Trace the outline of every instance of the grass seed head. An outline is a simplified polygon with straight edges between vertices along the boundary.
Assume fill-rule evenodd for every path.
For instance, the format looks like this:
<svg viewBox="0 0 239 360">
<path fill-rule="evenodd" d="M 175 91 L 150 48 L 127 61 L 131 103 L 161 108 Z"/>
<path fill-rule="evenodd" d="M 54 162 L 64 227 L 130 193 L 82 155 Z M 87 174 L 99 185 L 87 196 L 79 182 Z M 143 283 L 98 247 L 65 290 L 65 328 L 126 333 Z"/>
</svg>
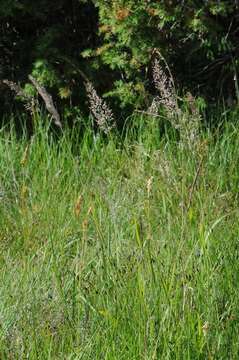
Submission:
<svg viewBox="0 0 239 360">
<path fill-rule="evenodd" d="M 102 131 L 107 134 L 114 128 L 116 124 L 112 110 L 110 109 L 106 103 L 97 93 L 91 82 L 87 81 L 85 85 L 87 96 L 89 100 L 89 104 L 90 110 L 97 124 Z"/>
<path fill-rule="evenodd" d="M 24 151 L 22 158 L 20 162 L 21 166 L 25 166 L 27 162 L 29 153 L 29 145 L 28 143 Z"/>
<path fill-rule="evenodd" d="M 83 198 L 82 193 L 78 198 L 75 204 L 74 211 L 76 217 L 79 217 L 82 209 Z"/>
<path fill-rule="evenodd" d="M 208 333 L 209 329 L 209 323 L 207 320 L 203 325 L 202 327 L 203 335 L 206 337 Z"/>
<path fill-rule="evenodd" d="M 149 198 L 152 188 L 153 177 L 151 176 L 147 181 L 146 186 L 147 190 L 147 194 L 148 198 Z"/>
</svg>

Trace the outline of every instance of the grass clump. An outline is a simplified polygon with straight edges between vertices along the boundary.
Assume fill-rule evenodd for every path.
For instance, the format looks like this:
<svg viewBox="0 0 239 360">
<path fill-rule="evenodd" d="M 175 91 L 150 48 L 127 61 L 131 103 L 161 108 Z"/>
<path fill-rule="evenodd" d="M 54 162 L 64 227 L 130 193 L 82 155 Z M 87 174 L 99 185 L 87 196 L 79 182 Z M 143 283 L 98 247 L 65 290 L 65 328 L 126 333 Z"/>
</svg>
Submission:
<svg viewBox="0 0 239 360">
<path fill-rule="evenodd" d="M 181 146 L 174 139 L 160 138 L 155 118 L 133 136 L 128 134 L 121 145 L 113 136 L 106 140 L 101 136 L 94 137 L 90 130 L 86 131 L 84 137 L 76 146 L 67 130 L 58 142 L 43 128 L 39 128 L 31 140 L 17 138 L 14 132 L 0 131 L 0 261 L 2 270 L 0 274 L 0 358 L 5 359 L 155 359 L 237 359 L 239 350 L 238 339 L 238 278 L 239 274 L 238 251 L 238 188 L 239 140 L 237 127 L 228 125 L 221 136 L 202 134 L 196 152 Z"/>
</svg>

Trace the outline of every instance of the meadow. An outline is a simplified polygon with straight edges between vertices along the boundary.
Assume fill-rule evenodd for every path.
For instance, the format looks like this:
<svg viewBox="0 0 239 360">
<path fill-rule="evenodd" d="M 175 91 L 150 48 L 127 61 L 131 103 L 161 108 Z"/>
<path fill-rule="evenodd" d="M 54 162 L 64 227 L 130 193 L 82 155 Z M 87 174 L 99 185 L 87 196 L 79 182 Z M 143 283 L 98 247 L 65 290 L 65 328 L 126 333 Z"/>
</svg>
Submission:
<svg viewBox="0 0 239 360">
<path fill-rule="evenodd" d="M 175 131 L 160 126 L 157 118 L 144 121 L 139 117 L 134 119 L 135 125 L 121 136 L 98 134 L 89 128 L 80 136 L 75 130 L 66 130 L 58 137 L 45 125 L 39 124 L 31 138 L 18 135 L 13 126 L 2 128 L 0 137 L 0 359 L 102 359 L 106 360 L 239 359 L 239 260 L 238 188 L 239 184 L 239 127 L 236 121 L 227 123 L 210 130 L 201 130 L 197 148 L 193 151 L 179 143 Z"/>
</svg>

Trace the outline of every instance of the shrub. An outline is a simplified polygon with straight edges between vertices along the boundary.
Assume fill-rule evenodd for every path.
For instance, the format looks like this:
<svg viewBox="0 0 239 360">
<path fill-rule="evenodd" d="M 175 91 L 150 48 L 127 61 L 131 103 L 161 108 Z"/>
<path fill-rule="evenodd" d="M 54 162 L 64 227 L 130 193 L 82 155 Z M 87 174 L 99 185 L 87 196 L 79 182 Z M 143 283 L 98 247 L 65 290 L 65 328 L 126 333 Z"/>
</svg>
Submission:
<svg viewBox="0 0 239 360">
<path fill-rule="evenodd" d="M 123 105 L 135 103 L 145 106 L 152 91 L 151 84 L 149 80 L 153 52 L 156 47 L 166 58 L 178 81 L 183 87 L 202 89 L 209 97 L 215 96 L 215 90 L 220 94 L 236 96 L 233 80 L 238 69 L 238 61 L 235 57 L 239 54 L 239 49 L 237 40 L 239 29 L 238 5 L 236 1 L 187 1 L 165 0 L 161 1 L 129 0 L 94 0 L 99 12 L 99 34 L 102 39 L 102 46 L 91 53 L 91 55 L 99 58 L 114 74 L 114 80 L 113 89 L 105 95 L 117 97 Z"/>
</svg>

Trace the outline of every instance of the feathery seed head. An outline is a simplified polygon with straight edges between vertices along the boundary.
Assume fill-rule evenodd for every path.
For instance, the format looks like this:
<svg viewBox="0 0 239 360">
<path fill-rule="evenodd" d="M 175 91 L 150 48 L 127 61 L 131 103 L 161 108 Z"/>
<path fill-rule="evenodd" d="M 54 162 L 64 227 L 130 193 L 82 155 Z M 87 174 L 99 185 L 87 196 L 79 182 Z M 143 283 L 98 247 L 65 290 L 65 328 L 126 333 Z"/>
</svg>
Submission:
<svg viewBox="0 0 239 360">
<path fill-rule="evenodd" d="M 114 116 L 112 110 L 108 107 L 106 103 L 97 93 L 91 82 L 87 81 L 85 84 L 86 92 L 87 92 L 87 96 L 89 100 L 89 104 L 90 110 L 94 117 L 97 124 L 101 130 L 107 134 L 115 127 L 115 121 Z"/>
</svg>

